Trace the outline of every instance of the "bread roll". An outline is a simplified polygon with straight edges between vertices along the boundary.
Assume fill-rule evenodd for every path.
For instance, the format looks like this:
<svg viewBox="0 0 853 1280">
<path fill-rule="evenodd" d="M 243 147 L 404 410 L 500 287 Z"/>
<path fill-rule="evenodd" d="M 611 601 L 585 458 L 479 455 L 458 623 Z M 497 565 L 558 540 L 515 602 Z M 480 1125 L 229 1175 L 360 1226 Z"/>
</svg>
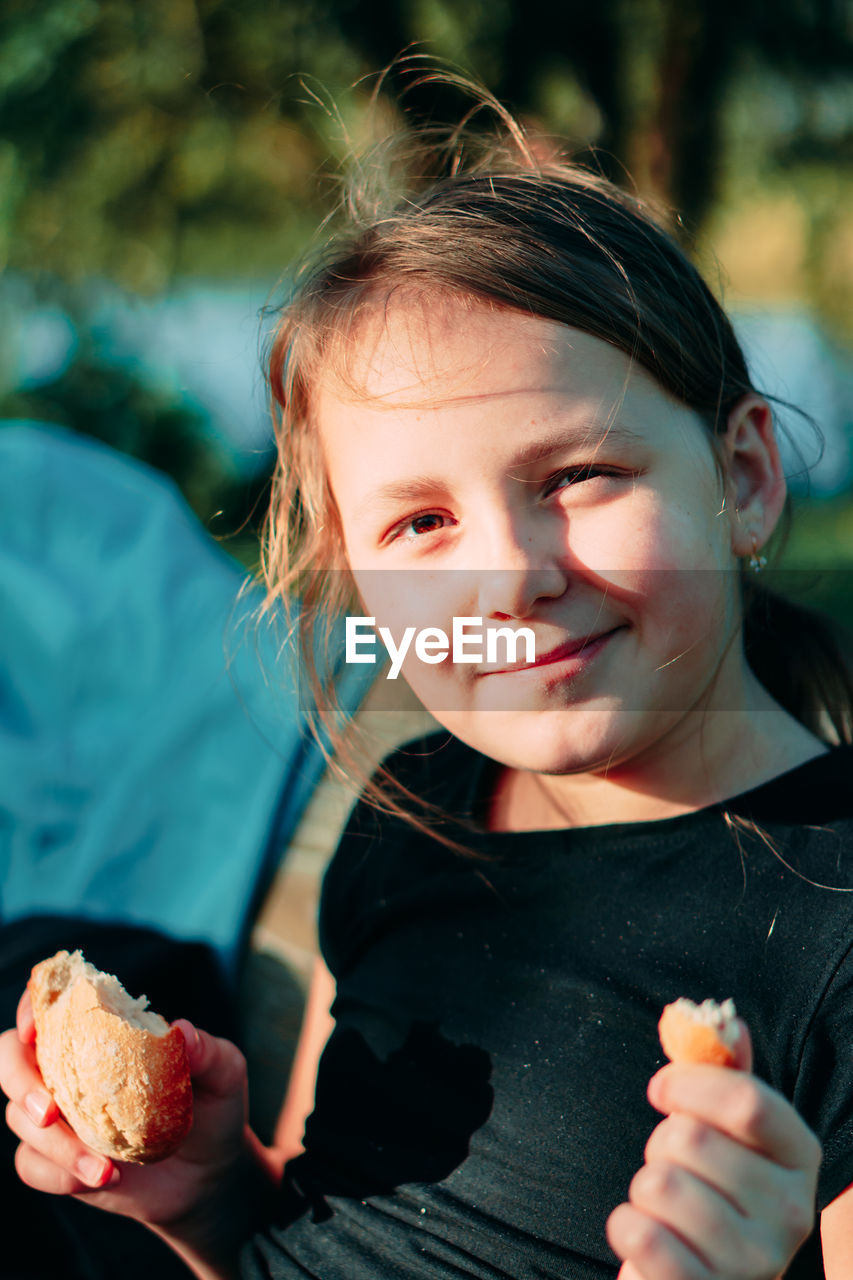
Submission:
<svg viewBox="0 0 853 1280">
<path fill-rule="evenodd" d="M 698 1005 L 686 998 L 680 998 L 664 1008 L 658 1027 L 660 1041 L 665 1054 L 673 1062 L 704 1063 L 732 1067 L 737 1065 L 736 1047 L 741 1034 L 736 1018 L 734 1002 L 729 999 L 720 1004 L 709 998 Z"/>
<path fill-rule="evenodd" d="M 92 1149 L 115 1160 L 146 1163 L 164 1159 L 175 1151 L 190 1130 L 192 1122 L 192 1090 L 185 1041 L 180 1028 L 170 1028 L 163 1018 L 147 1009 L 147 998 L 132 999 L 116 978 L 88 965 L 80 952 L 62 951 L 33 967 L 28 986 L 32 1001 L 36 1032 L 36 1059 L 46 1085 L 73 1131 Z"/>
</svg>

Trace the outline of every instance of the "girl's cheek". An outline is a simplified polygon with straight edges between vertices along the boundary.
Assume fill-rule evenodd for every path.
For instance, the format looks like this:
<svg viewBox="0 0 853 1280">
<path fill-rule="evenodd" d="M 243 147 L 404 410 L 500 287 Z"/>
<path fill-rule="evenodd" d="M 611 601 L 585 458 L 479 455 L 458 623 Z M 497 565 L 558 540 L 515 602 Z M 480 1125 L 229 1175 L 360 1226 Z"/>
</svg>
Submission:
<svg viewBox="0 0 853 1280">
<path fill-rule="evenodd" d="M 655 531 L 648 528 L 631 526 L 618 531 L 607 530 L 585 541 L 576 540 L 571 549 L 570 563 L 578 572 L 585 573 L 593 580 L 599 578 L 601 582 L 625 590 L 628 595 L 641 589 L 641 581 L 653 572 L 674 570 L 679 567 L 678 559 L 666 545 L 655 536 Z"/>
<path fill-rule="evenodd" d="M 634 518 L 626 521 L 618 527 L 605 528 L 598 531 L 596 556 L 603 568 L 617 569 L 625 573 L 646 574 L 653 573 L 672 574 L 706 570 L 720 562 L 709 542 L 708 531 L 699 527 L 686 510 L 675 505 L 666 510 L 656 504 L 635 513 Z"/>
<path fill-rule="evenodd" d="M 378 571 L 360 576 L 359 587 L 366 616 L 375 617 L 375 628 L 386 627 L 397 645 L 403 643 L 406 631 L 414 627 L 416 632 L 432 627 L 438 627 L 449 633 L 454 615 L 465 616 L 471 614 L 472 604 L 470 598 L 462 598 L 459 589 L 458 574 L 419 575 L 418 571 L 395 571 L 386 572 Z"/>
</svg>

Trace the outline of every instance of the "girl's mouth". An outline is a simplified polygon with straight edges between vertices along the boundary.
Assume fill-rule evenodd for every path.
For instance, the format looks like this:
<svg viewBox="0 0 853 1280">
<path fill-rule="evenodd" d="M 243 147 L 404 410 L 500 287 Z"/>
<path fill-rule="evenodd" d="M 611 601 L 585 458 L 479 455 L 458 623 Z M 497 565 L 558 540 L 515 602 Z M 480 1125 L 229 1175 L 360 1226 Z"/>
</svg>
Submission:
<svg viewBox="0 0 853 1280">
<path fill-rule="evenodd" d="M 569 671 L 578 669 L 591 660 L 603 649 L 612 636 L 625 629 L 622 625 L 604 632 L 566 641 L 554 648 L 537 656 L 534 663 L 517 663 L 496 669 L 480 672 L 481 675 L 517 675 L 525 672 L 536 671 L 544 667 L 565 666 Z"/>
</svg>

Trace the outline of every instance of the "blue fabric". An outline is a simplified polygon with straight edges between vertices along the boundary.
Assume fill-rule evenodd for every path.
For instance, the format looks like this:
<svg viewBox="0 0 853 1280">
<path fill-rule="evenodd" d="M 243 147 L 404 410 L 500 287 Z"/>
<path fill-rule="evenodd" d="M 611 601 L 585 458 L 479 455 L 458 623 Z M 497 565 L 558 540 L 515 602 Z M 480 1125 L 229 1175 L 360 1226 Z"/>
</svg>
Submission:
<svg viewBox="0 0 853 1280">
<path fill-rule="evenodd" d="M 243 593 L 245 573 L 210 539 L 167 478 L 75 433 L 28 422 L 0 426 L 0 918 L 6 921 L 41 912 L 150 925 L 178 938 L 208 941 L 232 972 L 257 892 L 266 882 L 323 769 L 322 754 L 305 730 L 296 679 L 278 652 L 281 637 L 253 620 L 260 601 L 256 587 Z M 364 666 L 342 670 L 340 701 L 353 710 L 366 686 Z"/>
</svg>

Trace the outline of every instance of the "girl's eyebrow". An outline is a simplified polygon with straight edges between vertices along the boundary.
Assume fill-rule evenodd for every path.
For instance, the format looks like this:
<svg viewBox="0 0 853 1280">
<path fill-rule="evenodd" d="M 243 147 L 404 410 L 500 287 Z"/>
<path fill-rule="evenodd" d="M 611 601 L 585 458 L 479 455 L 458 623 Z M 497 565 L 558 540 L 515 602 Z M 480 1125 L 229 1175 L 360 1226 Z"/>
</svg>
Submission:
<svg viewBox="0 0 853 1280">
<path fill-rule="evenodd" d="M 445 482 L 437 477 L 419 476 L 404 481 L 387 483 L 370 492 L 356 509 L 356 516 L 363 516 L 376 509 L 393 506 L 400 503 L 416 502 L 435 495 L 436 492 L 445 488 Z"/>
<path fill-rule="evenodd" d="M 554 432 L 528 445 L 521 447 L 509 456 L 506 469 L 511 470 L 540 461 L 573 444 L 580 444 L 585 447 L 599 447 L 606 439 L 618 444 L 636 444 L 644 442 L 642 435 L 622 424 L 594 424 L 581 434 L 575 430 Z M 446 488 L 446 480 L 425 475 L 386 483 L 371 491 L 357 508 L 357 515 L 365 515 L 371 510 L 425 499 Z"/>
<path fill-rule="evenodd" d="M 620 423 L 591 423 L 586 425 L 585 430 L 579 431 L 575 428 L 556 431 L 527 446 L 523 446 L 510 456 L 507 464 L 509 468 L 515 468 L 541 460 L 572 445 L 578 445 L 582 447 L 598 447 L 606 441 L 619 445 L 643 443 L 643 435 Z"/>
</svg>

